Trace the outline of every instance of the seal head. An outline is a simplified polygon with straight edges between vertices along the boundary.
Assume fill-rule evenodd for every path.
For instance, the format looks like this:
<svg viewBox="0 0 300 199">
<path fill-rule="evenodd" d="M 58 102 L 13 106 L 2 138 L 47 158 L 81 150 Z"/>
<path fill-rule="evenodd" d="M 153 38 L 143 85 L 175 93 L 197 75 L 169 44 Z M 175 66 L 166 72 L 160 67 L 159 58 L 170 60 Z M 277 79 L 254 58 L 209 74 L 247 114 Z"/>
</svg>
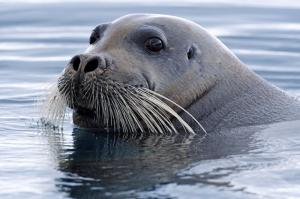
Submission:
<svg viewBox="0 0 300 199">
<path fill-rule="evenodd" d="M 213 129 L 216 125 L 230 127 L 238 125 L 260 123 L 262 117 L 264 122 L 271 122 L 285 119 L 287 114 L 282 114 L 288 104 L 295 104 L 295 100 L 287 96 L 284 92 L 269 84 L 250 70 L 225 46 L 215 37 L 196 23 L 177 17 L 163 15 L 143 14 L 132 14 L 120 18 L 112 22 L 99 25 L 92 31 L 89 41 L 90 45 L 84 53 L 74 56 L 67 66 L 63 74 L 59 79 L 58 88 L 61 95 L 65 97 L 68 106 L 74 110 L 73 119 L 75 124 L 82 127 L 92 127 L 117 126 L 117 129 L 139 127 L 145 126 L 149 129 L 153 123 L 163 123 L 157 127 L 153 127 L 153 130 L 164 127 L 164 117 L 170 122 L 174 116 L 173 111 L 177 114 L 182 113 L 182 107 L 190 112 L 208 129 Z M 262 115 L 257 111 L 255 101 L 259 99 L 264 103 L 280 114 L 274 117 L 276 114 L 265 111 Z M 242 121 L 239 117 L 242 113 L 243 108 L 247 107 L 255 112 L 255 118 L 250 111 Z M 190 114 L 185 113 L 181 115 L 187 123 L 192 124 L 195 120 L 187 118 Z M 242 104 L 238 99 L 244 98 Z M 164 103 L 157 100 L 163 98 Z M 289 113 L 292 108 L 283 113 Z M 163 108 L 164 112 L 158 111 Z"/>
</svg>

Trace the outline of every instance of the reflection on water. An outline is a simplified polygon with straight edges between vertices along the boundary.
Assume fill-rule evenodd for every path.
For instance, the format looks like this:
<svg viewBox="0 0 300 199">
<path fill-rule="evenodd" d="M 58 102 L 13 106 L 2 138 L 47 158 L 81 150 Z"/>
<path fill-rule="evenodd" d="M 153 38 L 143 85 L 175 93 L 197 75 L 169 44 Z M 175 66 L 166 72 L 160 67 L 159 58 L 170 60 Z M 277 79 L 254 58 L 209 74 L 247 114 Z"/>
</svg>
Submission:
<svg viewBox="0 0 300 199">
<path fill-rule="evenodd" d="M 25 4 L 1 3 L 0 10 L 0 134 L 0 198 L 200 198 L 282 198 L 283 194 L 286 198 L 298 198 L 300 194 L 300 156 L 299 121 L 276 124 L 271 126 L 247 127 L 212 133 L 204 139 L 201 135 L 191 136 L 182 135 L 161 137 L 151 136 L 123 138 L 117 135 L 98 132 L 90 132 L 74 128 L 69 118 L 66 120 L 63 131 L 58 132 L 35 125 L 38 118 L 37 111 L 33 108 L 37 97 L 44 94 L 43 87 L 54 81 L 72 55 L 82 52 L 87 46 L 90 32 L 97 24 L 111 20 L 128 13 L 139 12 L 171 14 L 194 20 L 216 35 L 247 64 L 258 73 L 276 85 L 294 94 L 299 94 L 300 84 L 300 17 L 299 6 L 286 3 L 286 1 L 277 0 L 273 6 L 257 3 L 248 3 L 246 7 L 238 3 L 224 4 L 220 3 L 190 4 L 183 6 L 168 4 L 163 6 L 126 4 L 90 3 L 83 3 L 79 1 L 75 3 Z"/>
<path fill-rule="evenodd" d="M 164 137 L 156 136 L 132 137 L 124 138 L 118 135 L 98 132 L 90 132 L 77 129 L 73 131 L 74 147 L 69 155 L 60 161 L 59 168 L 63 172 L 82 177 L 79 179 L 76 177 L 77 187 L 70 183 L 70 177 L 58 179 L 58 185 L 61 189 L 67 191 L 74 198 L 98 198 L 104 195 L 110 196 L 117 193 L 121 198 L 130 195 L 137 198 L 137 193 L 128 193 L 129 190 L 144 191 L 151 191 L 158 185 L 167 184 L 174 181 L 181 184 L 209 183 L 206 178 L 188 178 L 177 176 L 177 172 L 185 168 L 195 162 L 202 160 L 217 159 L 233 155 L 247 153 L 251 148 L 250 144 L 254 129 L 245 129 L 242 134 L 238 131 L 233 131 L 221 132 L 210 135 L 204 139 L 201 135 L 190 136 L 186 135 L 168 136 Z M 87 193 L 91 195 L 87 197 Z"/>
</svg>

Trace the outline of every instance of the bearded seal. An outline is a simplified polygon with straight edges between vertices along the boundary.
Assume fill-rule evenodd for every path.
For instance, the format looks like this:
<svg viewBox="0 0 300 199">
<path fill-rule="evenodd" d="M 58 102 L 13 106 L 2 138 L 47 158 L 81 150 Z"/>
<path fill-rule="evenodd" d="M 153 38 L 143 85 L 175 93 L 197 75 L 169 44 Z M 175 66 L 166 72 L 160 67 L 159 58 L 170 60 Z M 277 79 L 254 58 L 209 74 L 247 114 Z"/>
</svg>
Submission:
<svg viewBox="0 0 300 199">
<path fill-rule="evenodd" d="M 150 14 L 131 14 L 122 17 L 112 22 L 99 25 L 93 30 L 89 40 L 90 45 L 84 53 L 73 57 L 65 69 L 58 81 L 55 97 L 50 100 L 54 104 L 51 109 L 55 118 L 65 113 L 58 108 L 67 106 L 73 109 L 73 122 L 80 127 L 102 127 L 130 132 L 137 130 L 156 132 L 162 133 L 166 131 L 171 132 L 182 126 L 190 132 L 201 131 L 210 131 L 221 128 L 232 128 L 241 126 L 265 124 L 299 118 L 299 101 L 263 79 L 253 72 L 232 53 L 223 43 L 198 24 L 185 19 L 173 16 Z"/>
</svg>

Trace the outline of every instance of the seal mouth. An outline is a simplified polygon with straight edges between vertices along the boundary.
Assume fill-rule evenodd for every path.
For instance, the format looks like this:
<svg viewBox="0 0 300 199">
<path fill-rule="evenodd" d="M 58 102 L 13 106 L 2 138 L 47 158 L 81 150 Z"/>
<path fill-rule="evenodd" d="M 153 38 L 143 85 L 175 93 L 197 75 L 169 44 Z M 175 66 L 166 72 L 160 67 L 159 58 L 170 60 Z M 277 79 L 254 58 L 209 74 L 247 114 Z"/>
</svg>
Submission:
<svg viewBox="0 0 300 199">
<path fill-rule="evenodd" d="M 193 129 L 165 102 L 172 104 L 180 109 L 185 111 L 199 126 L 205 133 L 206 131 L 197 120 L 182 107 L 166 97 L 158 93 L 147 88 L 141 84 L 136 86 L 122 84 L 112 81 L 105 81 L 98 79 L 95 81 L 85 82 L 84 86 L 78 94 L 74 90 L 74 84 L 65 80 L 58 82 L 62 89 L 55 87 L 48 100 L 47 113 L 47 118 L 55 124 L 60 125 L 64 118 L 67 106 L 73 110 L 73 124 L 81 128 L 95 128 L 110 132 L 132 133 L 145 132 L 163 135 L 167 133 L 178 133 L 177 128 L 173 123 L 173 118 L 177 120 L 181 126 L 186 130 L 184 132 L 195 133 Z"/>
<path fill-rule="evenodd" d="M 74 108 L 74 111 L 79 115 L 85 117 L 91 118 L 95 118 L 96 116 L 95 110 L 87 108 L 80 106 L 78 106 Z"/>
<path fill-rule="evenodd" d="M 76 106 L 76 108 L 73 108 L 73 121 L 75 125 L 81 128 L 103 128 L 101 125 L 96 122 L 96 111 L 92 109 L 87 108 L 80 106 Z"/>
</svg>

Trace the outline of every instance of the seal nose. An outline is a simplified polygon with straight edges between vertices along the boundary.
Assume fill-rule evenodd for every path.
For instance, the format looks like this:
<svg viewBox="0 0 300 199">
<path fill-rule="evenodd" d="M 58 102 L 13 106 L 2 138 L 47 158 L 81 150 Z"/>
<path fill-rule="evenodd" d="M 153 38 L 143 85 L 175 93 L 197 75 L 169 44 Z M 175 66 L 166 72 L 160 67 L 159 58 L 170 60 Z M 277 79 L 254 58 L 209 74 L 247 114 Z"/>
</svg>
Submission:
<svg viewBox="0 0 300 199">
<path fill-rule="evenodd" d="M 80 65 L 81 59 L 80 61 L 80 56 L 76 55 L 78 56 L 74 56 L 71 60 L 70 63 L 74 70 L 77 71 L 78 71 Z"/>
<path fill-rule="evenodd" d="M 98 57 L 94 57 L 90 59 L 86 64 L 84 68 L 84 73 L 90 72 L 95 70 L 95 68 L 96 70 L 99 64 L 99 59 Z"/>
<path fill-rule="evenodd" d="M 108 59 L 101 56 L 94 56 L 90 57 L 86 55 L 77 55 L 73 57 L 70 62 L 71 67 L 76 71 L 80 71 L 86 73 L 94 71 L 98 68 L 102 69 L 102 70 L 107 68 L 110 65 Z"/>
</svg>

